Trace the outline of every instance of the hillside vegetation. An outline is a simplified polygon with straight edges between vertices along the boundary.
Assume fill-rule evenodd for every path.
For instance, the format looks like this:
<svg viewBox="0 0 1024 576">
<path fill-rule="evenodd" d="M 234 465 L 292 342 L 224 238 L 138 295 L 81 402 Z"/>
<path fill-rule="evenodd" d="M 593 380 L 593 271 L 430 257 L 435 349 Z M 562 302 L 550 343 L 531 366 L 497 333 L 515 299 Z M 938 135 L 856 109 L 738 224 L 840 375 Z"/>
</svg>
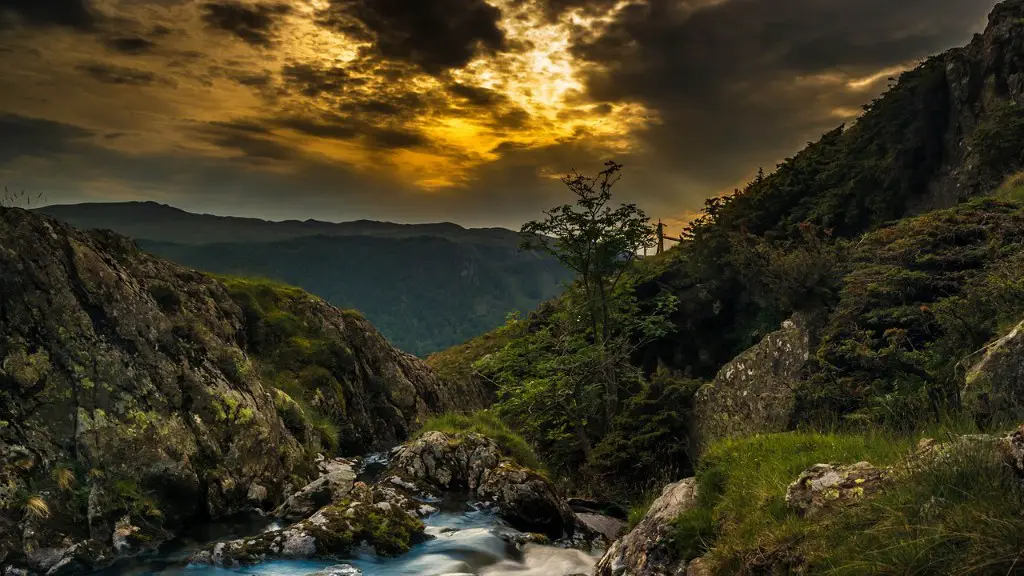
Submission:
<svg viewBox="0 0 1024 576">
<path fill-rule="evenodd" d="M 146 251 L 207 272 L 250 277 L 264 277 L 298 286 L 342 308 L 357 309 L 401 349 L 421 356 L 435 352 L 500 326 L 509 312 L 529 310 L 560 293 L 571 275 L 553 259 L 518 249 L 519 235 L 504 229 L 466 229 L 453 224 L 406 225 L 364 221 L 338 224 L 314 221 L 273 222 L 256 219 L 193 214 L 156 203 L 125 203 L 49 206 L 38 210 L 82 228 L 108 228 L 134 238 Z"/>
<path fill-rule="evenodd" d="M 986 345 L 1024 317 L 1023 213 L 1019 204 L 1024 126 L 1015 63 L 1024 29 L 1024 3 L 1012 0 L 996 8 L 988 30 L 967 47 L 928 59 L 870 104 L 855 123 L 835 129 L 729 196 L 710 199 L 677 248 L 632 266 L 623 277 L 633 305 L 623 307 L 623 327 L 666 317 L 671 326 L 657 334 L 628 329 L 627 361 L 572 388 L 564 384 L 576 366 L 594 365 L 594 331 L 578 322 L 578 306 L 569 295 L 502 329 L 430 359 L 435 368 L 472 374 L 499 387 L 498 412 L 515 425 L 552 465 L 589 490 L 630 498 L 694 470 L 701 447 L 695 433 L 695 393 L 716 380 L 721 368 L 797 314 L 810 319 L 808 359 L 795 386 L 792 412 L 780 416 L 786 427 L 853 431 L 882 428 L 901 435 L 959 413 L 965 374 Z M 595 411 L 596 391 L 614 377 L 617 409 L 613 418 Z M 972 407 L 970 415 L 983 428 L 994 427 L 1009 416 Z M 729 405 L 707 408 L 729 416 Z"/>
</svg>

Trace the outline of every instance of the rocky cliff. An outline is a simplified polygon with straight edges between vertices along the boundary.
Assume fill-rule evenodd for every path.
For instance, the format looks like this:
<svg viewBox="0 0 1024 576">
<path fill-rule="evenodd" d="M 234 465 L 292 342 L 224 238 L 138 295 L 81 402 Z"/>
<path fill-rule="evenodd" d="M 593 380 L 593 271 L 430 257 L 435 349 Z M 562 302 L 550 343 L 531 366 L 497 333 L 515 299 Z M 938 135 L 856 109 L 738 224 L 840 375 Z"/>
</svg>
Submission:
<svg viewBox="0 0 1024 576">
<path fill-rule="evenodd" d="M 228 514 L 250 506 L 271 507 L 316 474 L 311 459 L 316 451 L 357 452 L 403 439 L 418 420 L 431 413 L 471 408 L 485 397 L 477 391 L 449 386 L 417 359 L 395 349 L 360 316 L 338 310 L 295 288 L 235 279 L 223 282 L 142 253 L 126 238 L 103 232 L 83 233 L 57 221 L 16 209 L 0 209 L 0 438 L 0 563 L 26 564 L 42 573 L 72 572 L 104 563 L 117 553 L 161 539 L 177 527 L 194 520 Z"/>
</svg>

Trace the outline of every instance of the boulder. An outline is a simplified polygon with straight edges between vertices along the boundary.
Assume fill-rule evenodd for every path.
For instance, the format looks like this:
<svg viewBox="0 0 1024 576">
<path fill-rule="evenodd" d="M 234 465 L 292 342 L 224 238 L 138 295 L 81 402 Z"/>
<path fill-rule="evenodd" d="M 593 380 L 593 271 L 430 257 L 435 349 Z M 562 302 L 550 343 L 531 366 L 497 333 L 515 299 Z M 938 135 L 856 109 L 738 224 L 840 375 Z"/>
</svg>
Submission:
<svg viewBox="0 0 1024 576">
<path fill-rule="evenodd" d="M 785 499 L 787 506 L 802 516 L 812 516 L 828 509 L 858 501 L 880 490 L 887 478 L 888 470 L 879 469 L 866 462 L 860 462 L 852 465 L 817 464 L 807 469 L 788 487 Z"/>
<path fill-rule="evenodd" d="M 968 370 L 961 393 L 961 401 L 965 409 L 983 426 L 995 421 L 1011 420 L 1016 421 L 1024 420 L 1024 321 L 1005 335 L 987 346 L 981 360 Z"/>
<path fill-rule="evenodd" d="M 595 576 L 672 576 L 685 574 L 687 562 L 676 559 L 662 541 L 671 530 L 673 521 L 680 515 L 696 506 L 697 490 L 697 480 L 691 477 L 666 486 L 637 526 L 623 537 L 613 543 L 595 567 Z"/>
<path fill-rule="evenodd" d="M 604 515 L 585 512 L 581 513 L 577 511 L 576 516 L 577 522 L 584 526 L 590 531 L 599 534 L 609 543 L 613 542 L 621 535 L 627 526 L 625 522 L 616 518 Z"/>
<path fill-rule="evenodd" d="M 274 516 L 289 522 L 296 522 L 310 516 L 321 508 L 333 502 L 343 499 L 351 492 L 356 476 L 352 466 L 336 466 L 330 471 L 293 494 L 279 507 L 273 512 Z"/>
<path fill-rule="evenodd" d="M 433 431 L 425 434 L 420 438 L 404 445 L 397 451 L 384 477 L 386 481 L 398 487 L 429 494 L 452 490 L 464 490 L 497 506 L 499 515 L 517 529 L 527 532 L 539 532 L 554 540 L 573 535 L 577 525 L 574 514 L 567 504 L 557 493 L 550 481 L 538 472 L 519 465 L 503 455 L 497 443 L 477 433 L 449 434 Z"/>
<path fill-rule="evenodd" d="M 720 369 L 713 381 L 705 385 L 698 391 L 695 399 L 696 429 L 699 444 L 704 447 L 719 439 L 761 433 L 780 432 L 790 429 L 795 403 L 795 387 L 804 375 L 805 367 L 815 348 L 819 329 L 819 317 L 808 314 L 797 314 L 782 324 L 781 329 L 766 336 L 757 344 L 743 352 Z"/>
</svg>

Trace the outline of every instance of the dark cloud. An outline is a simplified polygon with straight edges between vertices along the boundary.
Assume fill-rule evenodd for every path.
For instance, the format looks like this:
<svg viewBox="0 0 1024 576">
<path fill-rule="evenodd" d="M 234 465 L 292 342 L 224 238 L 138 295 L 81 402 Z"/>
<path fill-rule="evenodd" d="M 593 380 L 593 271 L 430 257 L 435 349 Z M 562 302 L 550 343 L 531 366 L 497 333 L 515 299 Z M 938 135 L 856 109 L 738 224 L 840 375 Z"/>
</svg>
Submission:
<svg viewBox="0 0 1024 576">
<path fill-rule="evenodd" d="M 505 36 L 498 24 L 502 11 L 484 0 L 331 0 L 331 6 L 322 17 L 322 23 L 351 34 L 359 34 L 373 39 L 375 50 L 384 57 L 401 59 L 416 64 L 432 75 L 449 69 L 461 68 L 479 54 L 499 51 L 506 47 Z"/>
<path fill-rule="evenodd" d="M 129 55 L 135 55 L 149 52 L 154 48 L 155 43 L 142 37 L 134 36 L 122 36 L 108 39 L 104 41 L 104 45 L 110 50 L 119 53 Z"/>
<path fill-rule="evenodd" d="M 599 38 L 579 37 L 573 51 L 580 57 L 600 63 L 609 70 L 589 80 L 590 96 L 598 101 L 639 101 L 657 112 L 663 123 L 646 134 L 650 144 L 678 172 L 706 188 L 731 184 L 759 163 L 767 163 L 790 154 L 806 140 L 841 121 L 831 111 L 841 107 L 858 107 L 884 86 L 885 79 L 861 92 L 817 77 L 828 75 L 867 75 L 964 43 L 992 5 L 974 0 L 729 0 L 715 4 L 702 0 L 651 0 L 622 9 L 613 25 Z"/>
<path fill-rule="evenodd" d="M 257 122 L 245 120 L 224 122 L 212 122 L 198 127 L 196 131 L 199 137 L 216 146 L 239 153 L 237 159 L 252 165 L 264 165 L 276 161 L 281 162 L 299 159 L 300 155 L 295 149 L 275 140 L 270 130 Z"/>
<path fill-rule="evenodd" d="M 209 2 L 202 5 L 203 19 L 210 27 L 231 33 L 240 39 L 254 46 L 269 47 L 273 42 L 280 17 L 291 13 L 291 8 L 286 4 L 263 4 L 251 5 L 227 1 L 229 2 Z"/>
<path fill-rule="evenodd" d="M 103 63 L 93 63 L 78 66 L 77 69 L 87 74 L 96 80 L 108 84 L 137 86 L 143 86 L 155 83 L 159 79 L 154 73 L 143 70 Z"/>
<path fill-rule="evenodd" d="M 320 64 L 306 63 L 292 63 L 283 67 L 281 74 L 285 86 L 297 91 L 301 94 L 308 97 L 315 97 L 325 93 L 330 94 L 336 94 L 341 92 L 349 85 L 360 85 L 365 81 L 360 78 L 353 79 L 346 70 L 340 67 L 326 67 Z"/>
<path fill-rule="evenodd" d="M 490 89 L 459 83 L 455 83 L 448 86 L 448 91 L 453 95 L 464 100 L 471 105 L 483 107 L 493 106 L 500 103 L 507 101 L 507 97 L 499 92 Z"/>
<path fill-rule="evenodd" d="M 5 19 L 10 22 L 12 16 L 17 23 L 32 26 L 62 26 L 85 30 L 91 29 L 96 24 L 97 16 L 90 6 L 88 0 L 0 0 L 0 29 L 4 28 Z"/>
<path fill-rule="evenodd" d="M 93 132 L 73 125 L 12 114 L 0 114 L 0 134 L 5 135 L 0 140 L 0 165 L 21 157 L 35 157 L 48 158 L 74 151 L 81 142 L 93 136 Z"/>
<path fill-rule="evenodd" d="M 289 118 L 278 121 L 280 125 L 305 134 L 321 138 L 341 140 L 357 140 L 372 148 L 388 150 L 427 147 L 431 144 L 423 134 L 415 130 L 400 127 L 376 125 L 360 120 L 339 116 L 333 116 L 317 120 L 302 118 Z"/>
</svg>

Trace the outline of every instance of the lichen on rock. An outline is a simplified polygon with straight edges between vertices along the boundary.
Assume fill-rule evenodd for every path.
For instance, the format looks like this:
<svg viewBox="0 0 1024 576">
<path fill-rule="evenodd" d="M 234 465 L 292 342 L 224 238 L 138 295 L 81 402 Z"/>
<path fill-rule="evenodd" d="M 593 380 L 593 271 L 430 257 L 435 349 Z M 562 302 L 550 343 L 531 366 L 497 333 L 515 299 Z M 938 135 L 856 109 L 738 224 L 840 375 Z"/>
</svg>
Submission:
<svg viewBox="0 0 1024 576">
<path fill-rule="evenodd" d="M 685 574 L 687 563 L 675 557 L 666 544 L 665 539 L 670 534 L 674 520 L 697 505 L 697 478 L 690 477 L 664 487 L 660 495 L 652 504 L 639 524 L 624 536 L 612 544 L 597 564 L 594 572 L 595 576 L 672 576 Z"/>
</svg>

